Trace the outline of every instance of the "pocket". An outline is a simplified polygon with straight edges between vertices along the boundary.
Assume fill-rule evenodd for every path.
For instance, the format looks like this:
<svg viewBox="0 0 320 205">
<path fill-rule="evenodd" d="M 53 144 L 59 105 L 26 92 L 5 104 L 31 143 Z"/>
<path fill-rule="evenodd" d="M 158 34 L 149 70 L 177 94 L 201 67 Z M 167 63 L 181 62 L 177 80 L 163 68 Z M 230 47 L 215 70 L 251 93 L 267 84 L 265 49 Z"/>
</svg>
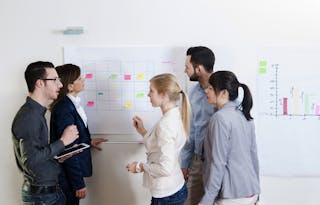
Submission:
<svg viewBox="0 0 320 205">
<path fill-rule="evenodd" d="M 60 196 L 59 193 L 54 193 L 52 194 L 48 194 L 44 195 L 42 199 L 43 199 L 43 201 L 36 204 L 34 205 L 53 205 L 58 201 L 60 200 Z"/>
</svg>

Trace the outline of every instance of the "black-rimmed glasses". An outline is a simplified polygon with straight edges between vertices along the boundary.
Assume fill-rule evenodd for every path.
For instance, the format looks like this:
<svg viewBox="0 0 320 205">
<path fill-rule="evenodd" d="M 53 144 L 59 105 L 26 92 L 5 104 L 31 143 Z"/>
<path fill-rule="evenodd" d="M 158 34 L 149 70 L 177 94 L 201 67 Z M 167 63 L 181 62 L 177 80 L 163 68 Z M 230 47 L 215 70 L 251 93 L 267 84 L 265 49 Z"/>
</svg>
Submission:
<svg viewBox="0 0 320 205">
<path fill-rule="evenodd" d="M 60 83 L 61 82 L 61 78 L 57 77 L 55 78 L 44 78 L 40 80 L 49 81 L 54 81 L 56 83 Z"/>
</svg>

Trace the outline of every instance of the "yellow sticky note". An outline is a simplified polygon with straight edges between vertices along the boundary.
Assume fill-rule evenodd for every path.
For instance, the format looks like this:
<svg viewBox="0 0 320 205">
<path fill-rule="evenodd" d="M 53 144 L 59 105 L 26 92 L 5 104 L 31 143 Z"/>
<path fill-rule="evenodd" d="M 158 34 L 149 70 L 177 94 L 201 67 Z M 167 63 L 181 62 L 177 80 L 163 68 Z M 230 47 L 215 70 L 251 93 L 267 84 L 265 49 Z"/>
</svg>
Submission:
<svg viewBox="0 0 320 205">
<path fill-rule="evenodd" d="M 145 75 L 143 74 L 137 74 L 137 79 L 139 80 L 143 80 L 145 77 Z"/>
<path fill-rule="evenodd" d="M 133 106 L 134 105 L 130 102 L 125 102 L 124 107 L 128 109 L 132 108 Z"/>
</svg>

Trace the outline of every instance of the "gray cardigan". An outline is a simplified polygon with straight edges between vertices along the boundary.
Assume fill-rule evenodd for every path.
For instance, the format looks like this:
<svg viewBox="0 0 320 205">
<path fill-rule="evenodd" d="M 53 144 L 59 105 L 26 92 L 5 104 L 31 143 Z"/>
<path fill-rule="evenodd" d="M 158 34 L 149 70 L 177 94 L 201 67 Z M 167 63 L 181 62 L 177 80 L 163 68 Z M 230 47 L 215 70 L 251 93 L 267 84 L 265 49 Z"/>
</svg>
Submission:
<svg viewBox="0 0 320 205">
<path fill-rule="evenodd" d="M 248 121 L 243 114 L 241 110 L 238 109 L 238 105 L 234 102 L 228 102 L 211 117 L 208 127 L 207 135 L 204 141 L 204 156 L 205 160 L 204 165 L 204 174 L 205 194 L 200 202 L 205 205 L 212 205 L 215 200 L 219 198 L 242 198 L 261 193 L 260 192 L 259 183 L 259 167 L 254 124 L 252 120 Z"/>
</svg>

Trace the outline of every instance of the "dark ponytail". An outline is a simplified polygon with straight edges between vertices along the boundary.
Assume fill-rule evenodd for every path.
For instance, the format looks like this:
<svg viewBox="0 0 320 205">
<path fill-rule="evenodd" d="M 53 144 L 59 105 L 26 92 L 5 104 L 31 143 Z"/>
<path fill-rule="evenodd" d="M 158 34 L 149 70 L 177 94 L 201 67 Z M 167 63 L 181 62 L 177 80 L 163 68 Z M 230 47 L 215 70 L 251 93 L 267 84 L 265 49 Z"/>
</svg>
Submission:
<svg viewBox="0 0 320 205">
<path fill-rule="evenodd" d="M 247 120 L 251 120 L 253 119 L 251 115 L 250 114 L 251 109 L 253 105 L 253 102 L 251 93 L 248 87 L 244 84 L 239 83 L 239 82 L 235 74 L 229 71 L 217 71 L 210 76 L 209 81 L 210 85 L 212 86 L 215 91 L 216 94 L 225 89 L 228 91 L 229 95 L 229 100 L 232 101 L 236 100 L 238 97 L 238 87 L 242 87 L 244 91 L 244 95 L 243 100 L 241 103 L 241 109 L 244 115 Z"/>
<path fill-rule="evenodd" d="M 251 109 L 253 105 L 253 102 L 251 93 L 247 85 L 240 83 L 239 82 L 239 86 L 243 88 L 244 92 L 244 95 L 242 103 L 241 101 L 242 111 L 245 116 L 247 120 L 252 120 L 253 118 L 250 113 Z"/>
</svg>

